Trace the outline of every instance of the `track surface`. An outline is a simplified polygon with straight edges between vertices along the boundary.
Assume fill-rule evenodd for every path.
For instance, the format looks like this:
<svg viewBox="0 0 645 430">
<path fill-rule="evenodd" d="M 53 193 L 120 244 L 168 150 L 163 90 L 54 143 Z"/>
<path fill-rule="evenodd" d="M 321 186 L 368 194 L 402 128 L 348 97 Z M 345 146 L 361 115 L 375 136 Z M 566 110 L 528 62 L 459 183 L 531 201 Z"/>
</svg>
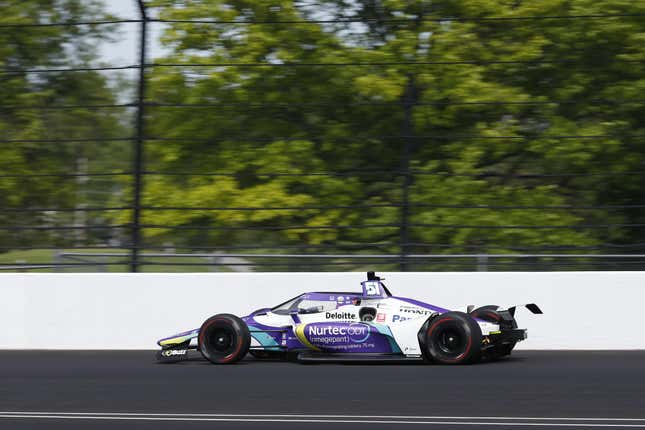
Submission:
<svg viewBox="0 0 645 430">
<path fill-rule="evenodd" d="M 0 351 L 0 428 L 94 429 L 121 428 L 154 429 L 188 428 L 193 429 L 299 429 L 305 427 L 315 429 L 420 428 L 444 429 L 487 428 L 619 428 L 645 428 L 645 351 L 623 352 L 554 352 L 518 351 L 508 360 L 469 366 L 442 366 L 418 364 L 384 364 L 380 365 L 336 364 L 305 365 L 294 363 L 247 361 L 231 366 L 214 366 L 200 360 L 173 364 L 155 364 L 151 351 L 105 352 Z M 6 417 L 8 412 L 91 413 L 83 418 L 56 415 L 52 418 Z M 544 420 L 558 417 L 586 418 L 582 421 Z M 194 414 L 239 414 L 235 418 L 218 415 L 199 416 Z M 105 413 L 117 413 L 121 420 L 107 419 Z M 149 414 L 182 414 L 171 417 Z M 146 416 L 122 415 L 136 412 Z M 617 417 L 636 420 L 616 421 Z M 523 417 L 510 421 L 504 417 Z M 253 417 L 256 413 L 272 416 Z M 489 420 L 481 417 L 502 417 Z M 612 418 L 598 421 L 591 418 Z"/>
</svg>

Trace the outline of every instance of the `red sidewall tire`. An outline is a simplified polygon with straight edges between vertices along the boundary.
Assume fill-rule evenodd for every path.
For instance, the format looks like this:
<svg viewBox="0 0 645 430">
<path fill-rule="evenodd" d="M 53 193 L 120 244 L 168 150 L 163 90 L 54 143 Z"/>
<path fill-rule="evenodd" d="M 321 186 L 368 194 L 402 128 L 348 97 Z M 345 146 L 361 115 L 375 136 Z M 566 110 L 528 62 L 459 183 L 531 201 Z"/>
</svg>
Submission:
<svg viewBox="0 0 645 430">
<path fill-rule="evenodd" d="M 482 337 L 481 330 L 477 322 L 467 314 L 460 312 L 449 312 L 438 316 L 431 321 L 425 334 L 425 342 L 424 355 L 432 362 L 443 364 L 467 364 L 479 361 L 481 354 L 481 345 Z"/>
<path fill-rule="evenodd" d="M 249 331 L 246 323 L 236 316 L 229 314 L 218 314 L 206 320 L 200 328 L 198 339 L 198 348 L 203 357 L 212 363 L 217 364 L 230 364 L 240 361 L 247 353 L 249 349 L 251 340 Z"/>
</svg>

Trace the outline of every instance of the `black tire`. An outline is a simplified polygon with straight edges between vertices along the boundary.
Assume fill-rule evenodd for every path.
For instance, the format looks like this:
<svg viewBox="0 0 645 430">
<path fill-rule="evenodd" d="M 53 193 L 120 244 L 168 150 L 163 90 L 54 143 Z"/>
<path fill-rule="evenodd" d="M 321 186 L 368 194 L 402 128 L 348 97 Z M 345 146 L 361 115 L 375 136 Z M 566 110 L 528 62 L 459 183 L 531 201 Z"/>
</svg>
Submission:
<svg viewBox="0 0 645 430">
<path fill-rule="evenodd" d="M 251 340 L 249 331 L 246 323 L 236 316 L 229 314 L 218 314 L 206 320 L 202 325 L 199 332 L 198 341 L 198 347 L 203 357 L 215 364 L 229 364 L 234 363 L 242 359 L 247 353 L 249 349 Z"/>
<path fill-rule="evenodd" d="M 508 314 L 505 319 L 497 310 L 500 306 L 492 305 L 487 305 L 473 310 L 470 314 L 472 317 L 497 324 L 503 329 L 513 329 L 517 328 L 517 324 L 514 318 L 508 319 Z M 490 355 L 494 358 L 510 355 L 516 344 L 516 342 L 499 345 L 495 347 Z"/>
<path fill-rule="evenodd" d="M 482 306 L 475 309 L 469 313 L 471 316 L 479 318 L 478 314 L 484 314 L 486 310 L 487 311 L 496 311 L 500 307 L 496 305 L 485 305 L 487 306 Z"/>
<path fill-rule="evenodd" d="M 469 313 L 473 318 L 477 318 L 485 321 L 492 322 L 499 325 L 503 329 L 513 329 L 517 328 L 517 324 L 514 318 L 507 313 L 505 318 L 498 310 L 500 306 L 494 305 L 488 305 L 477 308 Z"/>
<path fill-rule="evenodd" d="M 481 354 L 481 348 L 482 336 L 480 328 L 477 322 L 467 314 L 462 312 L 448 312 L 438 316 L 429 322 L 425 335 L 425 341 L 423 347 L 424 356 L 431 361 L 442 364 L 467 364 L 479 361 Z"/>
</svg>

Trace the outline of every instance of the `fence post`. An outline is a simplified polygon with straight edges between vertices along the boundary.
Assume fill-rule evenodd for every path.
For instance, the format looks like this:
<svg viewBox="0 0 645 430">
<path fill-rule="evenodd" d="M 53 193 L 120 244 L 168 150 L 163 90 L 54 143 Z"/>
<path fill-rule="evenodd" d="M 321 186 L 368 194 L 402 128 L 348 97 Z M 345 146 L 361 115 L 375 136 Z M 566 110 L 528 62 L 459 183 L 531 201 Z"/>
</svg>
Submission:
<svg viewBox="0 0 645 430">
<path fill-rule="evenodd" d="M 63 258 L 61 254 L 65 251 L 63 250 L 54 249 L 53 258 L 52 260 L 54 268 L 54 272 L 60 272 L 64 271 L 61 265 L 63 262 Z"/>
<path fill-rule="evenodd" d="M 488 259 L 487 255 L 481 255 L 481 254 L 476 257 L 477 261 L 477 271 L 480 272 L 487 272 L 488 270 Z"/>
<path fill-rule="evenodd" d="M 209 256 L 211 257 L 207 257 L 207 259 L 209 266 L 209 271 L 212 272 L 216 272 L 220 271 L 219 265 L 216 263 L 219 263 L 220 257 L 216 256 Z"/>
<path fill-rule="evenodd" d="M 410 160 L 412 153 L 414 144 L 413 139 L 414 128 L 412 114 L 412 110 L 414 106 L 416 97 L 415 90 L 414 75 L 409 75 L 405 92 L 402 99 L 404 112 L 404 118 L 402 130 L 405 141 L 402 148 L 401 167 L 403 178 L 401 191 L 402 195 L 400 226 L 400 256 L 399 271 L 406 271 L 408 266 L 407 257 L 409 245 L 409 218 L 410 214 L 409 201 L 409 188 L 412 181 L 410 169 Z"/>
<path fill-rule="evenodd" d="M 143 183 L 142 171 L 143 169 L 143 151 L 145 127 L 145 78 L 148 16 L 147 18 L 146 7 L 143 0 L 137 0 L 141 21 L 140 35 L 138 95 L 137 100 L 136 123 L 136 136 L 134 148 L 134 160 L 133 171 L 134 175 L 133 200 L 133 212 L 131 246 L 131 257 L 130 268 L 131 272 L 138 272 L 140 263 L 139 260 L 139 251 L 141 244 L 141 230 L 140 226 L 141 212 L 141 198 Z"/>
</svg>

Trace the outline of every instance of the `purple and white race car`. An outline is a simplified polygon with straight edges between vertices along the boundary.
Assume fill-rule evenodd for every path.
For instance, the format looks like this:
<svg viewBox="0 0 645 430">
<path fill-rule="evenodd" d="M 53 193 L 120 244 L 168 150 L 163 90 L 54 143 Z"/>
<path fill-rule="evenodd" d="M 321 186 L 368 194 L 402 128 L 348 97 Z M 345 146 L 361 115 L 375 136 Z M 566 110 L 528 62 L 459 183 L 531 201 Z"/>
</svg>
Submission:
<svg viewBox="0 0 645 430">
<path fill-rule="evenodd" d="M 380 278 L 372 272 L 368 272 L 366 281 L 362 282 L 362 292 L 312 292 L 302 294 L 272 308 L 260 309 L 242 318 L 229 314 L 218 314 L 206 320 L 200 328 L 178 334 L 158 341 L 161 348 L 157 356 L 160 362 L 173 362 L 189 358 L 192 351 L 199 351 L 204 358 L 215 364 L 236 363 L 249 353 L 256 358 L 281 359 L 295 359 L 299 361 L 341 361 L 368 360 L 377 361 L 422 360 L 443 364 L 461 364 L 478 362 L 482 357 L 494 359 L 509 355 L 517 343 L 527 338 L 526 329 L 518 329 L 514 318 L 516 307 L 505 309 L 492 305 L 476 308 L 469 305 L 465 312 L 453 311 L 412 299 L 392 296 Z M 536 314 L 542 313 L 536 304 L 526 304 L 526 308 Z"/>
</svg>

